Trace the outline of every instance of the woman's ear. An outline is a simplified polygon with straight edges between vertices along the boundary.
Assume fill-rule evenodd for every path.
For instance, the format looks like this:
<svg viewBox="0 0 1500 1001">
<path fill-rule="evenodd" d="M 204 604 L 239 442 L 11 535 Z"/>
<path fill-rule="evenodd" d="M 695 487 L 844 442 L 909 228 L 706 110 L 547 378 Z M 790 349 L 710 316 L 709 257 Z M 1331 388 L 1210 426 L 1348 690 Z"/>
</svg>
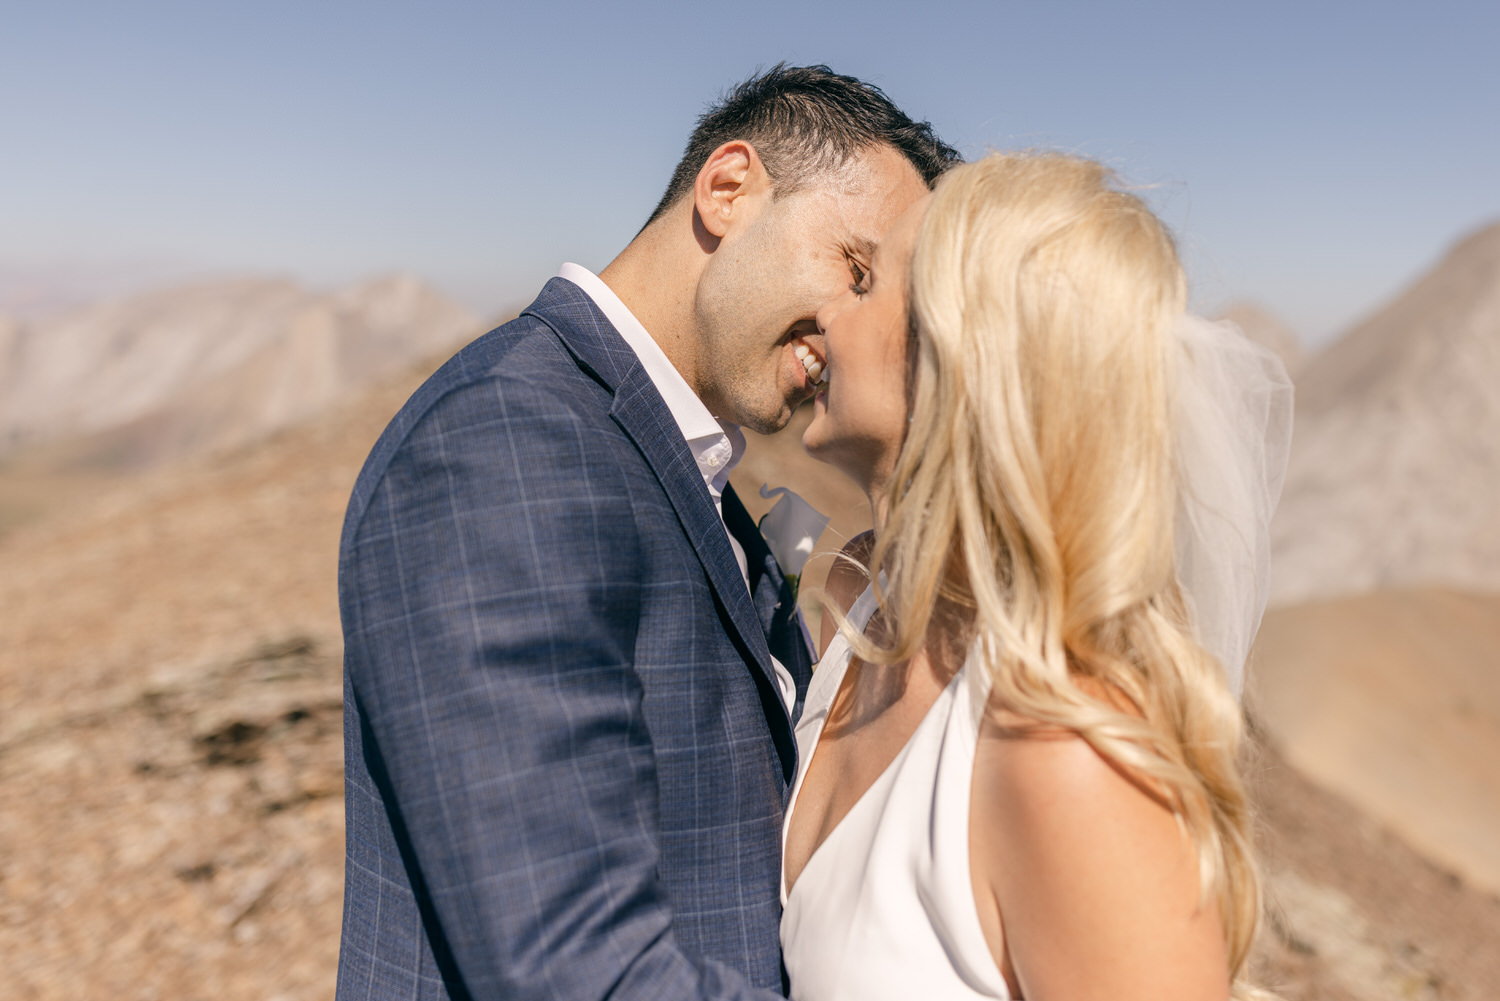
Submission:
<svg viewBox="0 0 1500 1001">
<path fill-rule="evenodd" d="M 697 175 L 693 189 L 694 207 L 705 230 L 714 237 L 721 238 L 727 233 L 733 220 L 744 215 L 750 201 L 770 191 L 769 179 L 754 147 L 748 142 L 737 140 L 725 143 L 712 152 Z"/>
</svg>

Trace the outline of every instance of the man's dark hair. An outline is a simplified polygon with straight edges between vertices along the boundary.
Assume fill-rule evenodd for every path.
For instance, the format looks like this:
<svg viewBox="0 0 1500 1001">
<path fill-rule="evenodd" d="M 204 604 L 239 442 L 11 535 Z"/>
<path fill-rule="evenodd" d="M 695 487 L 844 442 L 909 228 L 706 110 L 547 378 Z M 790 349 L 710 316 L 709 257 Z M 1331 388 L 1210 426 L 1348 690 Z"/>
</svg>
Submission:
<svg viewBox="0 0 1500 1001">
<path fill-rule="evenodd" d="M 928 122 L 915 122 L 891 102 L 879 88 L 848 76 L 833 73 L 827 66 L 791 67 L 779 64 L 738 85 L 701 116 L 663 197 L 647 222 L 647 226 L 690 191 L 709 154 L 728 141 L 741 140 L 753 145 L 770 178 L 777 198 L 798 190 L 814 176 L 839 167 L 861 151 L 880 145 L 889 145 L 905 157 L 929 186 L 948 168 L 962 161 L 957 151 L 940 140 Z"/>
</svg>

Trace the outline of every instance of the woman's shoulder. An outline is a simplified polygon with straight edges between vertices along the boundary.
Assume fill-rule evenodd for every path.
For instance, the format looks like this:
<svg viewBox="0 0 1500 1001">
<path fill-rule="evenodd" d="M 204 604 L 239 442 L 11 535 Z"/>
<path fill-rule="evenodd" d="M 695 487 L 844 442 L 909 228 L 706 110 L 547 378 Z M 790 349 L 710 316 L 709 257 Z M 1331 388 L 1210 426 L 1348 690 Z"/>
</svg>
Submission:
<svg viewBox="0 0 1500 1001">
<path fill-rule="evenodd" d="M 1227 991 L 1226 964 L 1217 910 L 1199 897 L 1197 855 L 1169 806 L 1151 786 L 1073 730 L 1041 724 L 991 707 L 985 718 L 976 755 L 971 808 L 976 882 L 986 887 L 997 914 L 1018 916 L 1003 922 L 1006 953 L 1042 995 L 1044 984 L 1066 997 L 1098 987 L 1093 974 L 1078 969 L 1070 950 L 1056 947 L 1060 941 L 1091 941 L 1102 965 L 1121 974 L 1111 982 L 1119 997 L 1222 997 Z M 1182 970 L 1181 983 L 1163 986 L 1164 970 Z"/>
<path fill-rule="evenodd" d="M 1149 823 L 1159 822 L 1161 812 L 1171 810 L 1156 784 L 1103 753 L 1077 731 L 1031 719 L 1008 708 L 992 698 L 985 711 L 985 723 L 980 734 L 989 751 L 981 754 L 989 795 L 1000 797 L 1008 813 L 1018 812 L 1044 824 L 1048 819 L 1076 821 L 1100 809 L 1125 812 Z M 1072 679 L 1084 695 L 1131 720 L 1141 720 L 1141 714 L 1121 693 L 1087 676 Z"/>
<path fill-rule="evenodd" d="M 995 745 L 991 754 L 984 755 L 983 793 L 998 800 L 999 808 L 1009 817 L 1044 826 L 1057 822 L 1071 822 L 1097 816 L 1100 811 L 1134 813 L 1139 806 L 1159 805 L 1143 786 L 1076 733 L 1051 727 L 1026 725 L 1017 718 L 984 743 Z"/>
</svg>

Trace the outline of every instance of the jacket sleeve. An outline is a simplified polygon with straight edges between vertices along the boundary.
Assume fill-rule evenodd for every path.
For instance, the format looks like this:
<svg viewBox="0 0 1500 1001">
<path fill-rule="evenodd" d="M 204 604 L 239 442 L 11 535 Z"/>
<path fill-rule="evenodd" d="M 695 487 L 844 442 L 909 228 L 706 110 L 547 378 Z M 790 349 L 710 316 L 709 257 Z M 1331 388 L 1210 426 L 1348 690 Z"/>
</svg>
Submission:
<svg viewBox="0 0 1500 1001">
<path fill-rule="evenodd" d="M 670 908 L 657 876 L 660 843 L 655 763 L 633 662 L 642 571 L 639 542 L 621 472 L 595 429 L 542 389 L 480 383 L 446 396 L 412 428 L 370 494 L 362 518 L 347 531 L 341 570 L 350 685 L 389 776 L 388 810 L 398 811 L 434 917 L 467 993 L 474 998 L 539 999 L 772 999 L 724 964 L 688 955 L 675 944 Z"/>
</svg>

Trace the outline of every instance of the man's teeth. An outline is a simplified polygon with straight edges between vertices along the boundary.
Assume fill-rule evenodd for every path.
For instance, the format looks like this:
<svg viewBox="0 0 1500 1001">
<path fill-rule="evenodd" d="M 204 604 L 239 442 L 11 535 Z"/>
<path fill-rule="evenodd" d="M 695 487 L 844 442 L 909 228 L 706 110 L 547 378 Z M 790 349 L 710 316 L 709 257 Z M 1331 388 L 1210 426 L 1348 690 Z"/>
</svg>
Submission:
<svg viewBox="0 0 1500 1001">
<path fill-rule="evenodd" d="M 794 350 L 795 355 L 802 363 L 810 381 L 816 384 L 821 382 L 826 366 L 805 343 L 798 343 Z"/>
</svg>

